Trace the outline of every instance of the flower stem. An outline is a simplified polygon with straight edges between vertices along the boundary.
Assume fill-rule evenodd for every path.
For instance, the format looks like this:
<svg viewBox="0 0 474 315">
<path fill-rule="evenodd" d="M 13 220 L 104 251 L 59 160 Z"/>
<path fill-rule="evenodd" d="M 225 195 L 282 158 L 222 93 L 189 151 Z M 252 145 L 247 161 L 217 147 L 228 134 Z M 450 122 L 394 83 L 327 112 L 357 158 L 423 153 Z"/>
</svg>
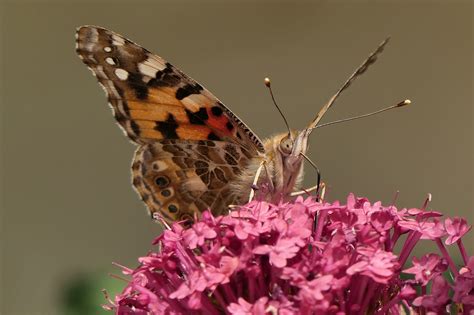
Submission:
<svg viewBox="0 0 474 315">
<path fill-rule="evenodd" d="M 436 243 L 439 249 L 448 263 L 452 272 L 456 276 L 459 274 L 455 264 L 448 252 L 446 248 L 440 238 L 436 238 Z"/>
<path fill-rule="evenodd" d="M 462 239 L 459 239 L 457 242 L 458 247 L 462 256 L 465 265 L 469 264 L 468 263 L 468 259 L 469 260 L 466 250 L 463 244 Z"/>
<path fill-rule="evenodd" d="M 369 307 L 369 303 L 374 295 L 374 293 L 378 287 L 378 284 L 376 283 L 370 283 L 368 286 L 366 295 L 361 306 L 360 313 L 360 315 L 367 314 L 368 314 L 368 310 L 365 310 Z"/>
<path fill-rule="evenodd" d="M 410 254 L 413 249 L 421 237 L 422 235 L 420 232 L 416 231 L 412 231 L 407 238 L 403 247 L 400 254 L 399 263 L 401 267 L 404 265 Z"/>
<path fill-rule="evenodd" d="M 424 296 L 426 295 L 427 291 L 426 285 L 422 285 L 421 288 L 421 295 Z M 424 306 L 420 306 L 420 315 L 424 315 L 426 314 L 426 310 Z"/>
<path fill-rule="evenodd" d="M 227 297 L 227 299 L 230 303 L 233 302 L 237 303 L 237 299 L 234 292 L 230 286 L 228 282 L 227 284 L 222 285 L 225 293 Z"/>
<path fill-rule="evenodd" d="M 369 278 L 365 276 L 363 276 L 361 281 L 357 286 L 357 288 L 353 287 L 353 291 L 352 289 L 351 292 L 357 292 L 357 296 L 355 300 L 355 303 L 351 303 L 354 304 L 361 305 L 362 301 L 363 303 L 364 293 L 366 293 L 367 283 L 368 285 Z"/>
<path fill-rule="evenodd" d="M 219 304 L 220 304 L 223 309 L 225 309 L 227 304 L 225 300 L 217 288 L 212 294 L 216 299 Z"/>
<path fill-rule="evenodd" d="M 338 289 L 337 294 L 339 300 L 340 308 L 341 310 L 345 310 L 346 306 L 345 303 L 345 299 L 343 290 L 339 290 Z"/>
<path fill-rule="evenodd" d="M 219 315 L 219 313 L 211 302 L 206 294 L 202 293 L 201 296 L 201 300 L 202 304 L 201 305 L 201 309 L 205 315 L 206 314 Z M 226 313 L 228 313 L 227 311 L 226 309 Z"/>
<path fill-rule="evenodd" d="M 392 236 L 390 244 L 390 249 L 389 247 L 388 251 L 392 251 L 401 234 L 400 231 L 401 230 L 397 227 L 396 227 Z"/>
</svg>

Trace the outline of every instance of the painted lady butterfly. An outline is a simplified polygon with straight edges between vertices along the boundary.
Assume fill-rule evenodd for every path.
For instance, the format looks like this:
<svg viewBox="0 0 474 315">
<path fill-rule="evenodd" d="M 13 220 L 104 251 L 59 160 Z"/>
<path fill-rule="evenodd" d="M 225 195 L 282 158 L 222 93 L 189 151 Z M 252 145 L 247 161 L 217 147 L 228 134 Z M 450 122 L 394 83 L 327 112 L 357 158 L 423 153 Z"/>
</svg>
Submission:
<svg viewBox="0 0 474 315">
<path fill-rule="evenodd" d="M 205 88 L 166 61 L 118 34 L 103 28 L 92 26 L 82 26 L 77 31 L 77 54 L 91 70 L 105 90 L 116 119 L 128 137 L 138 145 L 132 165 L 133 185 L 152 214 L 161 214 L 166 221 L 193 220 L 194 216 L 209 208 L 216 214 L 224 212 L 230 204 L 237 204 L 247 201 L 252 192 L 253 184 L 267 183 L 271 191 L 270 196 L 275 200 L 288 197 L 299 187 L 303 176 L 303 159 L 308 147 L 307 141 L 310 134 L 342 91 L 347 88 L 356 77 L 364 72 L 382 50 L 388 40 L 383 42 L 351 76 L 340 89 L 321 110 L 306 128 L 301 131 L 290 131 L 274 136 L 263 142 L 234 114 Z"/>
</svg>

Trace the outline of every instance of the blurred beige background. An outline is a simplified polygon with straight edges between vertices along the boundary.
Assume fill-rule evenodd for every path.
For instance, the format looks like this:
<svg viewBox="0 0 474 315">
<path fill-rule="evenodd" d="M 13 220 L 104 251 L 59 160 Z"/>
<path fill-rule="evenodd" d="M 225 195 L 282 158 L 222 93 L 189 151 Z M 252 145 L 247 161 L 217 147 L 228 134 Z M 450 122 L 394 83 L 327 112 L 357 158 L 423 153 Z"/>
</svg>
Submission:
<svg viewBox="0 0 474 315">
<path fill-rule="evenodd" d="M 263 76 L 271 76 L 277 98 L 293 127 L 303 127 L 353 70 L 388 34 L 393 39 L 377 63 L 342 96 L 325 121 L 366 113 L 408 98 L 413 101 L 413 106 L 364 120 L 322 129 L 312 135 L 310 155 L 322 171 L 324 181 L 330 185 L 328 199 L 341 199 L 351 192 L 388 203 L 399 189 L 398 206 L 420 206 L 428 191 L 433 194 L 432 208 L 449 214 L 467 216 L 473 223 L 473 87 L 472 2 L 423 2 L 409 3 L 365 1 L 273 2 L 228 2 L 180 1 L 67 3 L 39 1 L 11 1 L 2 3 L 1 45 L 2 165 L 1 264 L 1 314 L 62 314 L 61 299 L 65 285 L 74 279 L 94 274 L 107 280 L 112 261 L 135 267 L 137 257 L 146 254 L 152 240 L 161 230 L 151 223 L 130 184 L 130 164 L 134 147 L 122 134 L 115 124 L 102 90 L 74 53 L 74 33 L 77 26 L 84 24 L 101 25 L 123 34 L 167 59 L 210 89 L 263 138 L 285 128 L 263 84 Z M 466 242 L 472 253 L 474 236 L 472 232 Z M 91 290 L 90 294 L 102 302 L 100 290 Z M 308 168 L 307 183 L 314 181 L 314 173 Z"/>
</svg>

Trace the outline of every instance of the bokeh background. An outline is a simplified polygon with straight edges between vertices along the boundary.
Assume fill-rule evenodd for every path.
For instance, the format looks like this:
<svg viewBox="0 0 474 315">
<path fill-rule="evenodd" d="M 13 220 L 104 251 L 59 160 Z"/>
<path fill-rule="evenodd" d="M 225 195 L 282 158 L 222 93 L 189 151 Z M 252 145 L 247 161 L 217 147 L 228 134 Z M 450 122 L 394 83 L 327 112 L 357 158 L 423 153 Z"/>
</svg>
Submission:
<svg viewBox="0 0 474 315">
<path fill-rule="evenodd" d="M 293 128 L 303 127 L 353 70 L 387 35 L 393 38 L 378 62 L 343 95 L 324 120 L 329 121 L 375 110 L 407 98 L 413 100 L 413 106 L 364 120 L 321 129 L 312 135 L 310 157 L 318 164 L 329 187 L 328 199 L 344 199 L 349 192 L 390 203 L 396 191 L 401 191 L 397 203 L 401 207 L 420 206 L 428 192 L 433 194 L 432 208 L 453 216 L 462 215 L 473 221 L 473 69 L 472 2 L 446 1 L 316 1 L 312 2 L 190 1 L 102 1 L 86 2 L 11 1 L 1 4 L 1 93 L 2 141 L 1 265 L 0 314 L 99 314 L 103 287 L 115 293 L 124 283 L 108 276 L 109 271 L 118 274 L 111 261 L 135 267 L 137 257 L 146 254 L 153 238 L 161 232 L 159 226 L 150 222 L 144 207 L 131 187 L 129 167 L 134 147 L 121 133 L 115 124 L 101 88 L 74 53 L 74 28 L 84 24 L 97 24 L 123 34 L 172 62 L 212 91 L 263 138 L 285 128 L 263 84 L 263 77 L 271 76 L 277 98 Z M 474 237 L 472 232 L 466 243 L 473 253 Z M 314 174 L 308 167 L 307 184 L 314 183 Z"/>
</svg>

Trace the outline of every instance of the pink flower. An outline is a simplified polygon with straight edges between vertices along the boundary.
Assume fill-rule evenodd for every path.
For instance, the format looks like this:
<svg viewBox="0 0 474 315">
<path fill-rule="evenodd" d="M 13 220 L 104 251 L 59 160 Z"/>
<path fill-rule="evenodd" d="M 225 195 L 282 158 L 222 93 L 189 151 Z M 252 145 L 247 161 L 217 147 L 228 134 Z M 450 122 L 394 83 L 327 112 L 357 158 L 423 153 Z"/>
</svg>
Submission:
<svg viewBox="0 0 474 315">
<path fill-rule="evenodd" d="M 454 287 L 454 294 L 453 299 L 455 302 L 465 304 L 470 306 L 474 306 L 474 279 L 461 276 L 458 276 Z"/>
<path fill-rule="evenodd" d="M 413 257 L 413 267 L 407 269 L 402 272 L 410 274 L 414 274 L 416 279 L 421 285 L 426 286 L 431 279 L 438 275 L 446 270 L 447 264 L 442 262 L 442 260 L 440 256 L 432 253 L 425 255 L 420 259 Z"/>
<path fill-rule="evenodd" d="M 416 290 L 411 286 L 411 285 L 407 284 L 403 286 L 400 291 L 399 297 L 406 300 L 411 301 L 415 298 L 416 298 L 417 294 Z"/>
<path fill-rule="evenodd" d="M 379 233 L 384 233 L 392 228 L 394 224 L 393 218 L 392 214 L 388 211 L 377 211 L 379 212 L 372 213 L 370 217 L 370 222 Z"/>
<path fill-rule="evenodd" d="M 236 303 L 231 303 L 227 308 L 227 309 L 231 314 L 238 315 L 264 315 L 267 313 L 266 310 L 266 305 L 268 301 L 268 297 L 261 297 L 256 303 L 252 304 L 248 303 L 247 301 L 242 298 L 238 298 L 238 304 Z"/>
<path fill-rule="evenodd" d="M 328 291 L 331 287 L 332 281 L 334 277 L 331 275 L 325 275 L 321 276 L 302 285 L 302 288 L 300 292 L 300 298 L 308 303 L 317 303 L 325 298 L 324 293 Z"/>
<path fill-rule="evenodd" d="M 474 279 L 474 256 L 471 256 L 468 261 L 468 263 L 465 267 L 461 268 L 459 272 L 462 276 Z"/>
<path fill-rule="evenodd" d="M 209 226 L 203 222 L 197 222 L 189 229 L 184 232 L 184 239 L 190 248 L 193 249 L 197 247 L 198 245 L 201 246 L 203 245 L 206 239 L 214 239 L 217 235 L 216 231 Z"/>
<path fill-rule="evenodd" d="M 445 241 L 445 245 L 450 245 L 456 242 L 466 234 L 466 233 L 473 227 L 468 225 L 465 219 L 457 217 L 452 218 L 454 219 L 448 218 L 445 221 L 445 226 L 448 237 Z"/>
<path fill-rule="evenodd" d="M 453 300 L 458 303 L 463 303 L 461 304 L 469 305 L 469 307 L 474 313 L 474 256 L 470 256 L 467 266 L 460 269 L 458 277 L 456 279 L 454 287 L 454 293 Z"/>
<path fill-rule="evenodd" d="M 474 309 L 474 257 L 469 259 L 460 239 L 471 229 L 464 220 L 459 218 L 440 220 L 441 213 L 412 208 L 399 210 L 394 205 L 387 207 L 378 202 L 372 204 L 365 198 L 358 198 L 350 194 L 346 204 L 315 201 L 314 197 L 299 197 L 293 202 L 274 204 L 262 201 L 254 201 L 234 209 L 227 215 L 215 217 L 207 211 L 189 228 L 175 223 L 152 243 L 159 246 L 157 250 L 139 258 L 139 267 L 132 269 L 120 266 L 124 275 L 131 278 L 126 287 L 105 307 L 120 315 L 131 314 L 167 314 L 171 315 L 224 314 L 288 315 L 295 314 L 400 314 L 402 306 L 429 314 L 438 314 L 451 303 L 461 303 L 466 312 Z M 444 258 L 431 252 L 414 261 L 402 272 L 414 275 L 415 280 L 402 277 L 401 267 L 407 260 L 418 241 L 422 238 L 435 241 Z M 458 270 L 440 239 L 448 234 L 447 243 L 457 242 L 466 266 Z M 443 279 L 442 274 L 446 269 L 446 259 L 455 277 L 452 287 Z M 407 239 L 399 237 L 407 232 Z M 403 248 L 399 254 L 395 248 Z"/>
<path fill-rule="evenodd" d="M 231 303 L 227 308 L 228 311 L 235 315 L 245 315 L 252 314 L 252 311 L 253 305 L 249 303 L 244 299 L 243 298 L 239 298 L 237 303 Z M 261 299 L 265 299 L 267 298 L 263 298 Z"/>
<path fill-rule="evenodd" d="M 398 267 L 397 259 L 398 257 L 392 253 L 381 250 L 375 250 L 369 247 L 362 247 L 357 250 L 361 257 L 351 266 L 347 270 L 347 274 L 352 275 L 358 273 L 372 278 L 375 282 L 387 284 L 390 281 Z"/>
<path fill-rule="evenodd" d="M 449 291 L 450 287 L 446 280 L 440 275 L 438 275 L 433 279 L 433 283 L 431 289 L 431 293 L 426 295 L 417 297 L 413 302 L 413 305 L 418 307 L 422 306 L 429 310 L 434 312 L 437 314 L 443 314 L 446 306 L 449 301 Z"/>
<path fill-rule="evenodd" d="M 443 236 L 446 234 L 443 224 L 437 219 L 433 219 L 433 221 L 417 220 L 413 220 L 399 221 L 398 225 L 409 230 L 413 230 L 421 233 L 421 239 L 427 239 L 434 240 Z"/>
<path fill-rule="evenodd" d="M 311 311 L 316 314 L 323 313 L 321 314 L 327 313 L 328 309 L 330 306 L 330 300 L 329 291 L 331 288 L 333 277 L 332 275 L 324 275 L 308 282 L 301 284 L 301 288 L 298 295 L 298 299 L 301 300 L 300 309 L 300 313 L 304 314 Z"/>
<path fill-rule="evenodd" d="M 281 268 L 285 267 L 288 259 L 293 258 L 298 252 L 300 248 L 296 245 L 294 239 L 283 238 L 278 240 L 275 245 L 269 246 L 271 245 L 262 245 L 254 249 L 253 253 L 260 255 L 269 255 L 270 263 L 276 267 Z"/>
</svg>

